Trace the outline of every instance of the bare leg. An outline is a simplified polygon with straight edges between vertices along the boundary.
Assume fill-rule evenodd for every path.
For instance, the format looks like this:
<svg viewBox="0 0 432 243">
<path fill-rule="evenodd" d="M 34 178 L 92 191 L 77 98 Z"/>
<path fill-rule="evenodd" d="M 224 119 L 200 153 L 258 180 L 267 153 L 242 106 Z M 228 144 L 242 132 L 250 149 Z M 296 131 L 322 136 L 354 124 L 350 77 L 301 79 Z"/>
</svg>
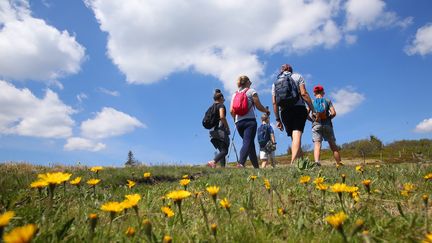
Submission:
<svg viewBox="0 0 432 243">
<path fill-rule="evenodd" d="M 319 142 L 314 142 L 314 156 L 315 162 L 319 162 L 320 160 L 320 154 L 321 146 L 321 142 L 317 141 Z"/>
<path fill-rule="evenodd" d="M 331 150 L 333 151 L 333 155 L 336 161 L 336 163 L 340 163 L 341 161 L 341 157 L 339 151 L 339 149 L 335 142 L 336 141 L 329 141 L 329 145 Z"/>
<path fill-rule="evenodd" d="M 296 130 L 292 132 L 292 153 L 291 164 L 293 163 L 295 159 L 299 158 L 301 155 L 301 140 L 302 132 L 297 130 Z"/>
<path fill-rule="evenodd" d="M 261 168 L 265 168 L 267 163 L 267 160 L 262 160 L 262 163 Z"/>
</svg>

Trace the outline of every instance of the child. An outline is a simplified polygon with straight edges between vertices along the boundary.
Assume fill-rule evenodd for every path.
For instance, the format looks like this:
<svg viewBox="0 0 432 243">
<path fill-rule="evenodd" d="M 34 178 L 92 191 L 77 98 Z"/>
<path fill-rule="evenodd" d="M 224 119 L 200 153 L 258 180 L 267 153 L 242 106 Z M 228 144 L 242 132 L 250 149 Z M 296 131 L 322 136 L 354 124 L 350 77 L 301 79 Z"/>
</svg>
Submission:
<svg viewBox="0 0 432 243">
<path fill-rule="evenodd" d="M 257 134 L 258 132 L 258 140 L 260 147 L 260 158 L 262 162 L 261 168 L 265 168 L 267 164 L 268 161 L 270 161 L 273 168 L 275 167 L 274 159 L 276 147 L 276 143 L 274 133 L 274 131 L 272 127 L 269 123 L 270 123 L 269 117 L 268 115 L 264 113 L 261 117 L 262 123 L 258 129 Z"/>
<path fill-rule="evenodd" d="M 312 134 L 314 145 L 314 155 L 315 163 L 320 167 L 320 151 L 323 140 L 327 141 L 331 150 L 333 151 L 333 155 L 336 161 L 337 165 L 341 165 L 341 159 L 338 146 L 336 144 L 336 140 L 333 129 L 332 120 L 336 115 L 335 109 L 330 100 L 324 98 L 324 88 L 320 85 L 316 85 L 313 90 L 315 98 L 313 105 L 316 112 L 314 117 L 312 119 Z"/>
</svg>

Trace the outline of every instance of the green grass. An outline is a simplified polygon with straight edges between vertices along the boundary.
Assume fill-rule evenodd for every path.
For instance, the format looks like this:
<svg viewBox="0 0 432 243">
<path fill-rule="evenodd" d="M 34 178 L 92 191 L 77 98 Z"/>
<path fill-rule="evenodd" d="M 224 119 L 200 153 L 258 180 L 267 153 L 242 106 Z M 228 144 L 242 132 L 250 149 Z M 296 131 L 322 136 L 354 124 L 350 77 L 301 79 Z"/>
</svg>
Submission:
<svg viewBox="0 0 432 243">
<path fill-rule="evenodd" d="M 425 223 L 425 209 L 422 199 L 423 194 L 430 194 L 432 187 L 432 181 L 426 181 L 422 178 L 432 171 L 431 164 L 384 164 L 378 169 L 373 166 L 366 166 L 363 174 L 356 172 L 353 166 L 345 166 L 338 170 L 333 167 L 323 167 L 301 172 L 293 167 L 260 170 L 246 169 L 210 169 L 202 167 L 149 167 L 127 168 L 106 168 L 98 174 L 103 181 L 96 188 L 96 195 L 85 185 L 85 181 L 96 176 L 88 168 L 66 167 L 49 168 L 17 164 L 1 164 L 0 169 L 0 212 L 7 210 L 14 210 L 16 215 L 5 229 L 7 233 L 14 227 L 30 223 L 36 224 L 39 229 L 34 242 L 81 242 L 90 241 L 88 214 L 97 213 L 99 217 L 93 242 L 143 242 L 147 241 L 142 225 L 137 223 L 146 219 L 150 220 L 155 239 L 160 243 L 164 235 L 169 235 L 177 242 L 241 242 L 342 242 L 341 235 L 324 220 L 327 215 L 343 210 L 336 194 L 329 191 L 324 195 L 311 184 L 305 186 L 298 183 L 300 176 L 309 175 L 313 179 L 319 176 L 324 176 L 328 185 L 341 181 L 340 173 L 347 174 L 347 185 L 357 185 L 360 189 L 360 201 L 356 204 L 348 195 L 344 195 L 343 205 L 348 217 L 343 226 L 344 231 L 349 241 L 362 242 L 365 236 L 372 241 L 411 242 L 422 240 L 426 232 Z M 29 189 L 30 183 L 37 179 L 37 174 L 52 171 L 62 171 L 72 173 L 72 178 L 82 175 L 84 183 L 80 190 L 68 184 L 56 188 L 52 206 L 45 190 L 40 195 L 36 189 Z M 132 209 L 116 215 L 109 232 L 110 214 L 99 209 L 102 204 L 109 201 L 122 201 L 125 195 L 137 193 L 142 196 L 139 206 L 140 220 Z M 177 207 L 169 200 L 164 200 L 160 198 L 173 190 L 183 189 L 178 182 L 185 173 L 192 178 L 188 188 L 189 192 L 203 192 L 198 198 L 193 195 L 182 202 L 182 208 L 184 223 L 180 221 Z M 231 203 L 230 214 L 218 204 L 216 206 L 206 191 L 206 187 L 213 185 L 221 187 L 217 199 L 227 198 Z M 400 194 L 403 184 L 408 182 L 415 183 L 416 189 L 407 198 Z M 176 215 L 168 220 L 159 209 L 165 205 L 171 205 Z M 364 179 L 372 179 L 371 191 L 380 190 L 368 196 L 361 182 Z M 137 231 L 133 239 L 124 234 L 128 226 L 134 227 Z M 356 219 L 363 219 L 365 223 L 363 228 L 354 234 Z M 272 187 L 272 193 L 267 192 L 263 184 L 263 178 L 269 179 Z M 208 229 L 211 223 L 217 224 L 217 232 L 216 239 Z M 137 181 L 137 185 L 129 190 L 126 185 L 126 179 Z M 151 172 L 153 178 L 149 181 L 143 179 L 143 172 Z M 208 225 L 203 215 L 200 199 L 208 219 Z M 279 207 L 287 210 L 285 215 L 278 214 Z M 252 175 L 259 176 L 254 182 L 248 178 Z M 369 234 L 362 234 L 362 230 L 367 230 Z"/>
</svg>

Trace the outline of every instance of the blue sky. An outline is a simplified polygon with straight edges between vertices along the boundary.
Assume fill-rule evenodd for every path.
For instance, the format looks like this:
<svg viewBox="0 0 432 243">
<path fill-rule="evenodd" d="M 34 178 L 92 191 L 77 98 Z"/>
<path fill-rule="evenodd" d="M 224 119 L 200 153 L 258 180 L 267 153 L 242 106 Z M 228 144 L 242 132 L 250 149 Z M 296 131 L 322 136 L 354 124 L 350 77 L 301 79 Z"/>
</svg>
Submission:
<svg viewBox="0 0 432 243">
<path fill-rule="evenodd" d="M 338 115 L 334 121 L 336 136 L 339 144 L 375 135 L 386 143 L 402 139 L 432 138 L 432 110 L 430 106 L 430 97 L 432 70 L 432 2 L 427 0 L 408 1 L 356 0 L 275 0 L 270 6 L 266 0 L 244 1 L 153 1 L 86 0 L 82 1 L 24 0 L 10 0 L 0 2 L 0 161 L 26 161 L 38 164 L 54 163 L 121 166 L 125 161 L 128 151 L 132 150 L 137 159 L 148 164 L 172 163 L 193 164 L 204 163 L 212 158 L 214 151 L 201 121 L 206 108 L 212 103 L 213 90 L 220 87 L 227 97 L 235 90 L 235 79 L 241 75 L 249 75 L 264 105 L 271 105 L 270 88 L 280 64 L 289 63 L 305 77 L 308 91 L 316 84 L 323 84 L 327 96 L 333 100 Z M 277 154 L 284 153 L 290 144 L 286 134 L 276 131 L 278 145 Z M 310 123 L 307 123 L 303 139 L 303 144 L 311 144 Z M 236 147 L 240 148 L 240 139 L 236 136 Z"/>
</svg>

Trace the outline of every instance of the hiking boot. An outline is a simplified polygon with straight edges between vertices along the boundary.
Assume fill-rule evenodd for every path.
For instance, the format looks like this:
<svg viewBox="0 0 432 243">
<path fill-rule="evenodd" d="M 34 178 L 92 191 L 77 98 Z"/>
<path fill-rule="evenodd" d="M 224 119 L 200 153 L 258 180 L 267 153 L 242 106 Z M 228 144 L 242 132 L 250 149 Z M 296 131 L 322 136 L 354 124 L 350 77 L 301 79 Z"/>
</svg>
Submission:
<svg viewBox="0 0 432 243">
<path fill-rule="evenodd" d="M 207 163 L 207 167 L 208 166 L 211 168 L 216 168 L 216 163 L 214 161 L 210 161 Z"/>
<path fill-rule="evenodd" d="M 315 162 L 315 166 L 321 167 L 319 166 L 321 166 L 321 163 L 319 162 Z"/>
</svg>

